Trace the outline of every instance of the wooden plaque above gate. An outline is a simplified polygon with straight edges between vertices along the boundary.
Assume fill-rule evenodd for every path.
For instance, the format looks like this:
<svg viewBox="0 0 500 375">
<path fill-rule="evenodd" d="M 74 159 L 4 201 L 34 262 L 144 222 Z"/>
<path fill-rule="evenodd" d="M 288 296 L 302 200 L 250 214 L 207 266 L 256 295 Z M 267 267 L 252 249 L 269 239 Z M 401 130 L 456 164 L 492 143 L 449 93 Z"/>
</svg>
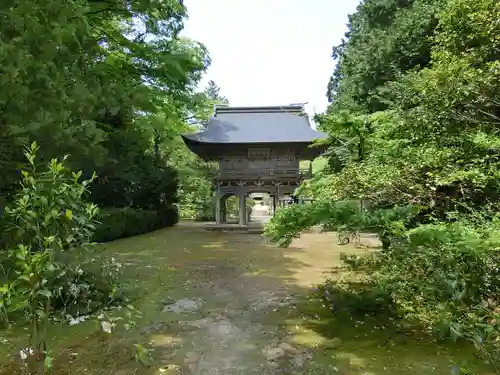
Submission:
<svg viewBox="0 0 500 375">
<path fill-rule="evenodd" d="M 260 159 L 269 158 L 270 156 L 270 149 L 268 148 L 249 148 L 248 151 L 248 158 L 251 159 Z"/>
</svg>

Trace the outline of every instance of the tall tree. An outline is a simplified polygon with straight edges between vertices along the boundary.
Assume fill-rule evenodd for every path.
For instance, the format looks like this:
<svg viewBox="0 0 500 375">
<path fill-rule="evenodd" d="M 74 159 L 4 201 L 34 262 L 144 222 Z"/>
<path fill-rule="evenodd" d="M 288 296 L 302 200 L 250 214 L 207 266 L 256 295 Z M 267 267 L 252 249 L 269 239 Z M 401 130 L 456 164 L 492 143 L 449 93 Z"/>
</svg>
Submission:
<svg viewBox="0 0 500 375">
<path fill-rule="evenodd" d="M 327 95 L 332 104 L 330 110 L 347 109 L 362 113 L 368 113 L 386 109 L 388 105 L 380 94 L 380 89 L 388 82 L 393 81 L 409 70 L 423 68 L 429 64 L 433 33 L 437 24 L 437 15 L 443 4 L 443 0 L 366 0 L 358 7 L 357 12 L 350 16 L 348 26 L 349 30 L 341 44 L 333 48 L 332 56 L 338 63 L 329 83 Z"/>
<path fill-rule="evenodd" d="M 46 158 L 67 153 L 71 154 L 70 161 L 85 170 L 98 169 L 103 184 L 112 165 L 124 164 L 126 156 L 117 145 L 131 137 L 141 137 L 146 141 L 127 143 L 141 156 L 151 152 L 151 140 L 157 135 L 173 134 L 174 117 L 181 117 L 187 107 L 194 105 L 193 93 L 209 61 L 205 48 L 201 44 L 178 37 L 187 11 L 178 0 L 148 1 L 94 1 L 73 3 L 61 0 L 21 1 L 8 1 L 0 3 L 2 19 L 0 26 L 0 61 L 2 68 L 0 83 L 4 89 L 0 94 L 0 142 L 2 185 L 3 194 L 9 194 L 9 187 L 18 177 L 16 173 L 18 164 L 22 162 L 22 145 L 33 140 L 39 142 L 41 156 Z M 157 158 L 155 164 L 165 163 Z"/>
<path fill-rule="evenodd" d="M 326 229 L 352 232 L 377 231 L 385 248 L 371 265 L 377 292 L 384 290 L 395 304 L 400 314 L 414 319 L 444 335 L 467 338 L 489 358 L 497 371 L 500 330 L 496 320 L 498 305 L 487 303 L 500 293 L 498 273 L 498 239 L 500 235 L 500 132 L 500 3 L 496 0 L 431 0 L 419 1 L 365 0 L 352 17 L 346 39 L 338 52 L 338 66 L 330 85 L 332 102 L 326 114 L 319 117 L 322 127 L 330 133 L 332 168 L 325 170 L 305 187 L 311 190 L 316 199 L 314 203 L 280 211 L 267 230 L 273 241 L 286 245 L 306 227 L 322 223 Z"/>
<path fill-rule="evenodd" d="M 221 95 L 220 93 L 220 89 L 217 85 L 214 80 L 209 80 L 209 81 L 205 89 L 205 93 L 209 99 L 223 103 L 227 103 L 228 102 L 227 98 Z"/>
<path fill-rule="evenodd" d="M 212 177 L 216 170 L 216 165 L 210 162 L 203 161 L 186 147 L 180 136 L 176 136 L 174 146 L 176 147 L 171 149 L 170 156 L 170 162 L 179 172 L 179 189 L 181 213 L 184 217 L 190 218 L 210 220 L 214 220 L 215 207 Z M 179 124 L 182 128 L 182 132 L 188 133 L 200 130 L 213 114 L 213 108 L 215 104 L 229 104 L 229 100 L 220 94 L 220 89 L 212 79 L 208 84 L 203 92 L 198 93 L 197 100 L 197 104 L 192 111 L 188 111 L 186 121 Z"/>
</svg>

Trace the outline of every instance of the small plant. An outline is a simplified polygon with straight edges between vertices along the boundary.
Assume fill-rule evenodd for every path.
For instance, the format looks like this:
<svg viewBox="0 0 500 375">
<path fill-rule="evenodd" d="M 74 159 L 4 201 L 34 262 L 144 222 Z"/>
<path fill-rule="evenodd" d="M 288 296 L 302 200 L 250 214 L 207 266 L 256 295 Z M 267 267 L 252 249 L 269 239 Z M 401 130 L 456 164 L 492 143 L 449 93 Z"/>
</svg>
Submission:
<svg viewBox="0 0 500 375">
<path fill-rule="evenodd" d="M 134 345 L 135 349 L 135 353 L 134 357 L 137 362 L 146 367 L 150 367 L 153 363 L 152 353 L 152 349 L 149 349 L 140 344 L 136 344 Z"/>
<path fill-rule="evenodd" d="M 87 187 L 92 179 L 80 182 L 81 173 L 73 173 L 56 159 L 50 160 L 47 170 L 38 171 L 36 165 L 37 144 L 33 143 L 25 153 L 31 169 L 22 173 L 21 189 L 16 195 L 13 203 L 5 209 L 5 221 L 8 225 L 9 238 L 12 243 L 6 252 L 9 263 L 8 283 L 2 286 L 1 291 L 2 297 L 0 306 L 7 324 L 9 316 L 22 316 L 28 324 L 29 333 L 28 348 L 21 351 L 21 357 L 26 363 L 33 358 L 36 363 L 42 363 L 46 369 L 51 367 L 52 359 L 48 352 L 47 343 L 47 329 L 61 281 L 65 278 L 71 267 L 60 261 L 61 253 L 87 245 L 95 228 L 94 219 L 97 213 L 97 207 L 93 204 L 85 202 Z"/>
<path fill-rule="evenodd" d="M 321 299 L 324 307 L 334 314 L 346 314 L 351 317 L 380 316 L 386 317 L 395 316 L 396 310 L 391 297 L 383 290 L 376 287 L 371 283 L 357 282 L 345 283 L 332 280 L 329 280 L 322 284 L 316 287 L 315 292 L 316 296 Z"/>
</svg>

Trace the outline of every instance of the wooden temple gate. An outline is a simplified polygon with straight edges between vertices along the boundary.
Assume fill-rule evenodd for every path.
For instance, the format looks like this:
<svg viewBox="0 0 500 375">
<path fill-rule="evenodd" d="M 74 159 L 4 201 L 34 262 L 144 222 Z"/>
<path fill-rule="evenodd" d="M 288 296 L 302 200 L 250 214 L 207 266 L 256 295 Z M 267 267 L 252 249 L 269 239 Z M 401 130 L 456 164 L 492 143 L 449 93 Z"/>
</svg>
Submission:
<svg viewBox="0 0 500 375">
<path fill-rule="evenodd" d="M 247 224 L 246 199 L 251 193 L 269 193 L 273 198 L 273 211 L 278 206 L 280 197 L 292 194 L 301 183 L 312 175 L 311 162 L 308 169 L 300 169 L 300 160 L 312 160 L 323 151 L 323 147 L 310 147 L 314 140 L 325 138 L 326 134 L 312 130 L 308 117 L 304 115 L 304 108 L 301 104 L 281 107 L 216 107 L 214 115 L 209 121 L 205 129 L 197 133 L 183 136 L 186 145 L 202 159 L 219 162 L 219 170 L 214 179 L 216 194 L 216 224 L 224 224 L 224 199 L 232 194 L 239 198 L 239 225 L 243 226 Z"/>
</svg>

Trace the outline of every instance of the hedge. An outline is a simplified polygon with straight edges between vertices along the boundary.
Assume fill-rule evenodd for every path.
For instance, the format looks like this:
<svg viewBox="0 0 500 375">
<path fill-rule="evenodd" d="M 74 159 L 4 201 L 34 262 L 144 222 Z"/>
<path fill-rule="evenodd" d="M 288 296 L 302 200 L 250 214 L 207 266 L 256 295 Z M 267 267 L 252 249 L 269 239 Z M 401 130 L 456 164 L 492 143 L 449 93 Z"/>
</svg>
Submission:
<svg viewBox="0 0 500 375">
<path fill-rule="evenodd" d="M 179 217 L 177 207 L 171 206 L 167 208 L 157 211 L 127 208 L 111 209 L 103 210 L 98 220 L 100 222 L 97 226 L 93 241 L 98 242 L 106 242 L 121 238 L 129 237 L 153 231 L 159 229 L 177 224 Z"/>
</svg>

